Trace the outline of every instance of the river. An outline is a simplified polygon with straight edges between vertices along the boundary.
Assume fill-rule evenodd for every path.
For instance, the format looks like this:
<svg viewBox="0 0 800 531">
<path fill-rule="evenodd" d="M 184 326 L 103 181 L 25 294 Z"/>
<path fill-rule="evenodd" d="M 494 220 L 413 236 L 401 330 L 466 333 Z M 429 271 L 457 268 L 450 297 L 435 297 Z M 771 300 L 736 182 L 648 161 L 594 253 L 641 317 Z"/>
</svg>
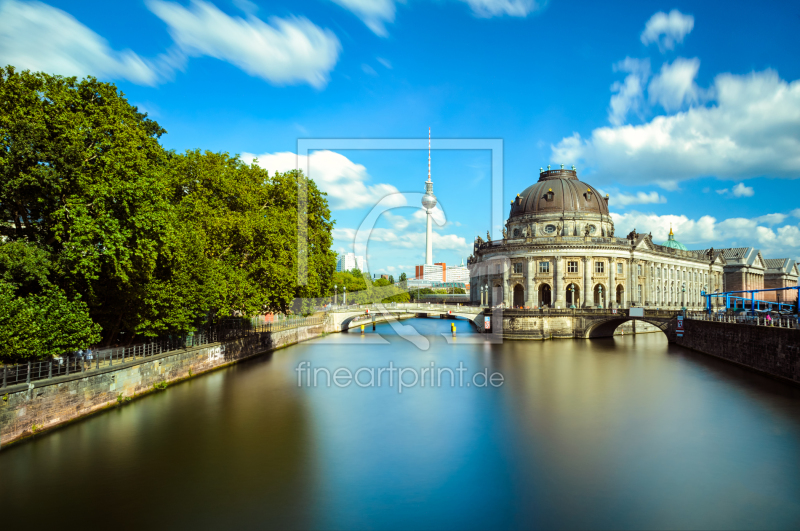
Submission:
<svg viewBox="0 0 800 531">
<path fill-rule="evenodd" d="M 800 528 L 800 390 L 727 363 L 668 344 L 662 333 L 597 340 L 486 343 L 461 320 L 455 341 L 447 337 L 449 320 L 408 320 L 431 344 L 423 351 L 384 324 L 364 334 L 335 334 L 300 344 L 205 375 L 0 451 L 0 502 L 4 527 L 69 528 L 314 529 L 671 529 Z M 464 385 L 450 386 L 447 370 L 440 386 L 379 386 L 326 386 L 323 371 L 316 387 L 309 386 L 298 366 L 304 362 L 313 369 L 409 367 L 464 368 Z M 480 385 L 484 378 L 472 376 L 484 370 L 502 375 L 502 385 Z M 359 383 L 369 383 L 369 372 L 361 371 Z"/>
</svg>

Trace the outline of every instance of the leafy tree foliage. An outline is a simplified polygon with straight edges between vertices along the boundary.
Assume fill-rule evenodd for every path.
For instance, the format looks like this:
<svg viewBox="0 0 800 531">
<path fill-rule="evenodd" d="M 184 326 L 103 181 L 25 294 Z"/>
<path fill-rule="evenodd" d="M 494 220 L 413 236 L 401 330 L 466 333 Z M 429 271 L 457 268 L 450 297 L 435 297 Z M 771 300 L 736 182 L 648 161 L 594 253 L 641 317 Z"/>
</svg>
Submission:
<svg viewBox="0 0 800 531">
<path fill-rule="evenodd" d="M 407 280 L 407 277 L 405 272 L 401 273 L 401 274 L 399 278 L 399 281 L 402 282 Z"/>
<path fill-rule="evenodd" d="M 124 338 L 188 331 L 225 316 L 248 316 L 263 312 L 308 312 L 297 300 L 331 294 L 336 255 L 331 251 L 333 222 L 324 193 L 298 171 L 270 175 L 258 166 L 244 164 L 237 156 L 195 150 L 180 154 L 164 150 L 158 139 L 167 131 L 127 102 L 114 85 L 91 77 L 81 80 L 6 68 L 0 68 L 0 242 L 0 280 L 3 284 L 2 332 L 12 345 L 2 356 L 45 356 L 62 348 L 81 348 L 87 341 L 96 342 L 99 328 L 107 345 Z M 61 337 L 47 331 L 47 323 L 37 324 L 36 331 L 53 346 L 32 343 L 11 321 L 14 310 L 24 316 L 43 311 L 54 312 L 48 323 L 60 323 Z M 298 233 L 298 203 L 306 221 Z M 298 239 L 308 243 L 303 253 Z"/>
<path fill-rule="evenodd" d="M 79 300 L 70 301 L 61 290 L 51 287 L 46 289 L 39 295 L 17 296 L 13 284 L 0 280 L 0 361 L 20 361 L 69 354 L 78 349 L 84 349 L 100 339 L 100 326 L 92 321 L 85 303 Z"/>
</svg>

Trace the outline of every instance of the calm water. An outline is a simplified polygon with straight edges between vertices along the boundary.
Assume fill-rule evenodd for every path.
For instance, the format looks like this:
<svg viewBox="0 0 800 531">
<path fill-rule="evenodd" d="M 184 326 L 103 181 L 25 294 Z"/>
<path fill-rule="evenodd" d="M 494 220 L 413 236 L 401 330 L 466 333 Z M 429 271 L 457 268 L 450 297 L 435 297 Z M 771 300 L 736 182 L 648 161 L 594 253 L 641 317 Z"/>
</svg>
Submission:
<svg viewBox="0 0 800 531">
<path fill-rule="evenodd" d="M 53 527 L 73 529 L 97 526 L 131 528 L 282 528 L 347 529 L 630 528 L 673 529 L 800 528 L 800 391 L 719 361 L 669 345 L 662 334 L 586 341 L 508 342 L 502 345 L 469 344 L 476 337 L 462 321 L 455 344 L 440 336 L 450 328 L 447 320 L 407 320 L 431 340 L 431 349 L 422 352 L 383 325 L 377 328 L 389 342 L 378 346 L 354 334 L 337 334 L 293 347 L 197 379 L 0 452 L 0 504 L 4 529 Z M 467 367 L 469 375 L 484 368 L 504 374 L 505 384 L 498 388 L 454 387 L 376 388 L 298 387 L 297 365 L 302 361 L 327 368 L 405 366 Z"/>
</svg>

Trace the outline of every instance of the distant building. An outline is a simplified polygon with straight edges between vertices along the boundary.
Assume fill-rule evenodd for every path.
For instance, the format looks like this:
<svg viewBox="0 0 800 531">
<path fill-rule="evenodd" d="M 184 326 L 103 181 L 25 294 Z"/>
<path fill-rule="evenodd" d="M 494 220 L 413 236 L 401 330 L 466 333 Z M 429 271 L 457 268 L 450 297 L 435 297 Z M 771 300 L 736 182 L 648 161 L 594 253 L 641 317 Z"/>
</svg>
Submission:
<svg viewBox="0 0 800 531">
<path fill-rule="evenodd" d="M 432 265 L 419 265 L 415 266 L 415 279 L 421 280 L 436 281 L 442 282 L 447 280 L 446 275 L 446 263 L 437 263 Z"/>
<path fill-rule="evenodd" d="M 340 255 L 337 261 L 336 272 L 349 271 L 355 268 L 364 271 L 365 260 L 363 256 L 357 255 L 351 252 Z"/>
<path fill-rule="evenodd" d="M 775 288 L 793 287 L 798 285 L 798 279 L 800 276 L 800 271 L 795 260 L 788 258 L 779 258 L 777 259 L 765 259 L 765 263 L 767 267 L 764 278 L 764 287 L 768 289 Z M 765 292 L 762 300 L 770 300 L 778 302 L 797 301 L 797 292 L 793 290 L 787 290 L 780 292 Z"/>
<path fill-rule="evenodd" d="M 450 266 L 446 268 L 446 281 L 451 282 L 461 282 L 465 283 L 469 285 L 470 276 L 470 272 L 469 268 L 464 265 L 463 260 L 461 265 Z"/>
</svg>

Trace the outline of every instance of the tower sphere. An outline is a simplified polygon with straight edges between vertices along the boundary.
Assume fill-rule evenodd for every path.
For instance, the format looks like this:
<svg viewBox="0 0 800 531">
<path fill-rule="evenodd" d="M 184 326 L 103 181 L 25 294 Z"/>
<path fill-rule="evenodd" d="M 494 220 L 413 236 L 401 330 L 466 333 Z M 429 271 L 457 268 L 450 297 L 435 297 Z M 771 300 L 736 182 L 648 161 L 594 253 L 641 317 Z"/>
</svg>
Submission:
<svg viewBox="0 0 800 531">
<path fill-rule="evenodd" d="M 432 210 L 437 204 L 437 200 L 435 196 L 432 192 L 427 192 L 422 198 L 421 202 L 423 207 L 428 210 Z"/>
</svg>

